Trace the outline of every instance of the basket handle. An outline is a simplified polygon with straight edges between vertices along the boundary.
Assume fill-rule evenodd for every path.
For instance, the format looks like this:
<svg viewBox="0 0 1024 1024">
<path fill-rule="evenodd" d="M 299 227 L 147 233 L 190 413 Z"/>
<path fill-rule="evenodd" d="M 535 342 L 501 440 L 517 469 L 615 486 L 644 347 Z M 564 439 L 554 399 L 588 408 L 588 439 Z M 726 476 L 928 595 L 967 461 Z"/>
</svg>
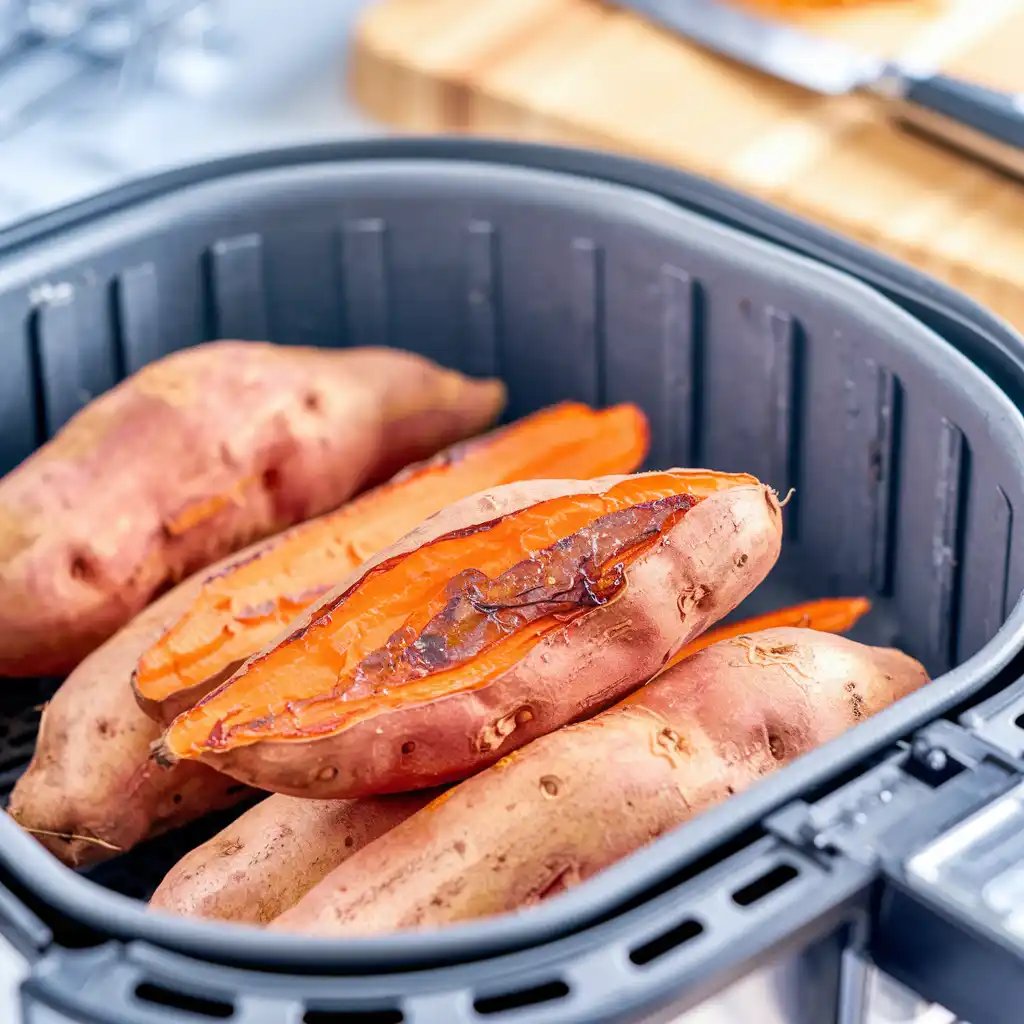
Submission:
<svg viewBox="0 0 1024 1024">
<path fill-rule="evenodd" d="M 960 727 L 941 719 L 918 734 L 897 756 L 814 805 L 790 805 L 768 821 L 769 829 L 792 842 L 808 844 L 838 864 L 851 861 L 876 870 L 866 931 L 857 939 L 855 951 L 901 984 L 967 1021 L 1000 1023 L 1021 1020 L 1024 991 L 1024 762 Z M 853 1017 L 842 1024 L 860 1024 Z"/>
</svg>

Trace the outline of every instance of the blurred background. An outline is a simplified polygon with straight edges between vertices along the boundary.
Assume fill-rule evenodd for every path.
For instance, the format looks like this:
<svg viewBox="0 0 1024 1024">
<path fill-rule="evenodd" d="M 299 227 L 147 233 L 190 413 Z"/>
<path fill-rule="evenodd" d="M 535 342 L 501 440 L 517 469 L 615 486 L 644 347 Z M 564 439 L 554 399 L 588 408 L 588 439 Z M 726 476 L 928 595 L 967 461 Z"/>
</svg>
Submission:
<svg viewBox="0 0 1024 1024">
<path fill-rule="evenodd" d="M 370 130 L 368 122 L 357 114 L 344 88 L 346 52 L 352 24 L 364 0 L 0 0 L 0 225 L 11 222 L 153 171 L 218 155 Z"/>
<path fill-rule="evenodd" d="M 0 226 L 157 170 L 235 152 L 384 131 L 466 133 L 558 142 L 616 151 L 684 168 L 767 199 L 938 275 L 1024 329 L 1024 184 L 897 127 L 869 94 L 822 96 L 717 57 L 641 13 L 671 10 L 671 0 L 613 3 L 602 0 L 0 0 Z M 1024 94 L 1024 0 L 725 0 L 794 25 L 816 36 L 913 69 L 945 71 L 985 86 Z M 823 48 L 819 70 L 831 61 Z"/>
</svg>

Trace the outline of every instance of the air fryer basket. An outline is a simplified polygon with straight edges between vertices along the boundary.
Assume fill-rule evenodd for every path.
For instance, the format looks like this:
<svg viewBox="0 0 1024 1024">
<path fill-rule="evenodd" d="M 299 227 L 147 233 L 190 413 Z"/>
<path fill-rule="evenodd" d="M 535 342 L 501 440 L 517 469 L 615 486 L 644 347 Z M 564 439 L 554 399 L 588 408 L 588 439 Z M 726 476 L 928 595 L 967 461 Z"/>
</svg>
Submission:
<svg viewBox="0 0 1024 1024">
<path fill-rule="evenodd" d="M 566 895 L 522 914 L 431 933 L 332 944 L 145 914 L 141 903 L 176 857 L 225 822 L 207 820 L 76 877 L 3 817 L 0 821 L 0 926 L 42 955 L 30 985 L 70 1013 L 91 1006 L 97 1020 L 143 1020 L 154 1011 L 138 986 L 196 993 L 254 1020 L 287 1020 L 304 1007 L 451 1022 L 520 1013 L 504 996 L 511 977 L 554 1019 L 590 1020 L 656 1003 L 687 984 L 691 1003 L 705 990 L 691 984 L 697 964 L 715 963 L 711 987 L 756 950 L 793 938 L 813 919 L 821 935 L 848 918 L 836 908 L 871 880 L 863 871 L 840 872 L 764 830 L 765 815 L 892 750 L 892 743 L 993 685 L 1022 647 L 1024 562 L 1024 421 L 1017 407 L 1024 377 L 1018 339 L 975 307 L 939 286 L 774 211 L 691 178 L 618 159 L 538 148 L 436 141 L 333 146 L 228 161 L 144 183 L 0 235 L 0 471 L 22 460 L 87 400 L 156 356 L 219 336 L 318 345 L 389 345 L 410 348 L 472 373 L 503 375 L 510 388 L 510 417 L 562 399 L 640 402 L 654 427 L 651 466 L 696 465 L 753 472 L 783 492 L 794 489 L 780 566 L 742 609 L 743 615 L 809 597 L 868 593 L 877 603 L 857 638 L 901 646 L 939 677 L 923 691 Z M 54 684 L 43 681 L 0 700 L 0 781 L 7 792 L 32 751 L 38 706 Z M 673 904 L 684 883 L 707 904 L 706 913 L 679 918 Z M 896 302 L 825 261 L 885 286 Z M 740 898 L 752 882 L 760 896 Z"/>
</svg>

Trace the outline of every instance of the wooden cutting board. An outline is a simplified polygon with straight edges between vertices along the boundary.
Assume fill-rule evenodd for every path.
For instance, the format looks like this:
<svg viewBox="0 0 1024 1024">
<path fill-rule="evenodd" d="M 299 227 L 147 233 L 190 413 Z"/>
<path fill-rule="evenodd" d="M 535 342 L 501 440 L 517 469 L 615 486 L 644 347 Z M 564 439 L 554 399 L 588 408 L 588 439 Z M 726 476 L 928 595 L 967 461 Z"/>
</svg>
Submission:
<svg viewBox="0 0 1024 1024">
<path fill-rule="evenodd" d="M 891 126 L 869 98 L 818 98 L 717 58 L 625 12 L 593 0 L 382 0 L 369 8 L 356 30 L 350 64 L 354 98 L 369 114 L 394 127 L 412 132 L 459 132 L 573 144 L 613 150 L 685 168 L 764 197 L 923 268 L 962 289 L 1024 330 L 1024 186 Z M 809 29 L 883 54 L 949 70 L 988 85 L 1024 92 L 1024 0 L 879 0 L 875 3 L 785 15 Z"/>
</svg>

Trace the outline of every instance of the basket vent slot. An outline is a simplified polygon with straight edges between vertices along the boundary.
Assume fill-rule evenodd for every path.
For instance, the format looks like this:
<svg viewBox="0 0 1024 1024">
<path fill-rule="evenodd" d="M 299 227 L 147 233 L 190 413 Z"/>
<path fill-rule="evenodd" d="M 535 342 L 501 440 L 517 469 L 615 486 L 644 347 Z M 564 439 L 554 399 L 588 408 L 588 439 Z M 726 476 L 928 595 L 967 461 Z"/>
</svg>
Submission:
<svg viewBox="0 0 1024 1024">
<path fill-rule="evenodd" d="M 702 422 L 702 383 L 704 352 L 704 294 L 699 284 L 683 271 L 671 265 L 661 267 L 660 288 L 662 297 L 661 324 L 661 392 L 660 396 L 662 427 L 662 450 L 657 453 L 660 466 L 682 464 L 698 465 L 700 458 L 700 433 Z"/>
<path fill-rule="evenodd" d="M 330 1010 L 311 1010 L 306 1012 L 302 1019 L 304 1024 L 402 1024 L 405 1015 L 398 1009 L 364 1009 L 358 1010 L 334 1011 Z"/>
<path fill-rule="evenodd" d="M 501 315 L 499 285 L 499 236 L 493 222 L 474 220 L 467 225 L 465 251 L 465 294 L 466 298 L 465 329 L 461 353 L 461 367 L 471 375 L 491 376 L 500 374 L 500 331 Z"/>
<path fill-rule="evenodd" d="M 227 1019 L 233 1016 L 234 1008 L 231 1004 L 220 1001 L 171 990 L 149 982 L 138 984 L 135 990 L 135 998 L 141 1001 L 176 1011 L 181 1011 L 195 1016 L 216 1019 Z"/>
<path fill-rule="evenodd" d="M 944 419 L 939 439 L 935 489 L 935 517 L 932 540 L 933 576 L 929 590 L 929 652 L 931 659 L 942 672 L 948 670 L 956 661 L 955 639 L 958 633 L 966 510 L 970 479 L 970 454 L 965 437 L 957 426 Z"/>
<path fill-rule="evenodd" d="M 269 340 L 270 334 L 265 299 L 263 240 L 259 234 L 252 234 L 217 240 L 207 252 L 207 266 L 210 308 L 209 319 L 214 337 L 241 339 L 251 341 Z"/>
<path fill-rule="evenodd" d="M 568 270 L 570 327 L 566 340 L 578 378 L 583 400 L 593 405 L 604 405 L 606 389 L 604 366 L 605 362 L 605 329 L 604 252 L 592 238 L 579 237 L 572 240 Z"/>
<path fill-rule="evenodd" d="M 149 363 L 161 357 L 160 292 L 156 267 L 151 261 L 124 269 L 114 283 L 112 317 L 116 326 L 116 335 L 119 341 L 121 365 L 120 370 L 123 375 L 133 374 Z"/>
<path fill-rule="evenodd" d="M 703 925 L 695 919 L 689 918 L 653 939 L 632 950 L 629 957 L 632 963 L 638 966 L 645 966 L 700 936 L 704 931 Z"/>
<path fill-rule="evenodd" d="M 799 871 L 792 864 L 780 864 L 733 893 L 732 899 L 738 906 L 747 907 L 760 901 L 788 884 L 799 876 Z"/>
<path fill-rule="evenodd" d="M 563 999 L 570 994 L 570 988 L 562 981 L 553 981 L 544 984 L 497 995 L 478 998 L 474 1003 L 474 1010 L 481 1015 L 492 1015 Z"/>
<path fill-rule="evenodd" d="M 389 230 L 385 220 L 370 217 L 348 221 L 341 226 L 338 241 L 338 272 L 343 300 L 345 344 L 349 346 L 386 346 L 390 344 L 391 325 L 389 311 L 390 276 L 389 245 Z"/>
</svg>

